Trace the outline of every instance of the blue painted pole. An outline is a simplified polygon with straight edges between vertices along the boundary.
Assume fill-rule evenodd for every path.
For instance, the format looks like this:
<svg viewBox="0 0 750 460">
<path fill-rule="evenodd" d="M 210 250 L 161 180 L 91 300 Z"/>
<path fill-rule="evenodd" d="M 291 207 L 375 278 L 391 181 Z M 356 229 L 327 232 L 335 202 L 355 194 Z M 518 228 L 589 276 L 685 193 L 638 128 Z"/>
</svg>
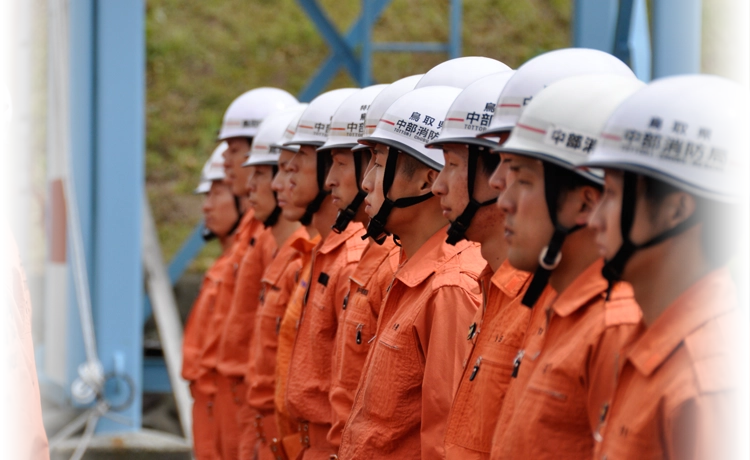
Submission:
<svg viewBox="0 0 750 460">
<path fill-rule="evenodd" d="M 360 70 L 359 81 L 362 88 L 372 84 L 372 58 L 373 54 L 372 41 L 372 28 L 377 18 L 375 11 L 374 0 L 362 0 L 362 10 L 361 14 L 362 22 L 360 44 L 361 42 L 360 65 Z"/>
<path fill-rule="evenodd" d="M 95 12 L 95 45 L 96 98 L 94 106 L 96 113 L 94 135 L 95 148 L 94 179 L 96 188 L 93 281 L 92 288 L 95 324 L 99 343 L 99 356 L 106 371 L 128 376 L 135 384 L 132 403 L 121 414 L 131 420 L 131 426 L 125 426 L 103 418 L 97 427 L 97 432 L 134 431 L 140 429 L 142 397 L 143 323 L 142 317 L 143 281 L 141 253 L 142 207 L 144 189 L 145 101 L 145 9 L 144 0 L 121 2 L 97 0 Z M 122 384 L 105 387 L 106 396 L 114 402 L 122 402 L 127 396 L 127 385 Z"/>
<path fill-rule="evenodd" d="M 451 0 L 450 23 L 449 57 L 452 59 L 460 57 L 462 54 L 462 0 Z"/>
<path fill-rule="evenodd" d="M 618 12 L 618 0 L 575 0 L 574 6 L 573 37 L 573 46 L 595 49 L 612 53 Z"/>
<path fill-rule="evenodd" d="M 679 74 L 699 73 L 701 69 L 702 7 L 702 0 L 654 0 L 652 4 L 653 30 L 653 73 L 655 78 Z"/>
<path fill-rule="evenodd" d="M 635 0 L 633 15 L 631 25 L 629 45 L 631 50 L 631 67 L 636 74 L 638 78 L 645 82 L 651 81 L 652 75 L 652 53 L 650 31 L 648 16 L 648 10 L 646 4 L 646 0 Z"/>
</svg>

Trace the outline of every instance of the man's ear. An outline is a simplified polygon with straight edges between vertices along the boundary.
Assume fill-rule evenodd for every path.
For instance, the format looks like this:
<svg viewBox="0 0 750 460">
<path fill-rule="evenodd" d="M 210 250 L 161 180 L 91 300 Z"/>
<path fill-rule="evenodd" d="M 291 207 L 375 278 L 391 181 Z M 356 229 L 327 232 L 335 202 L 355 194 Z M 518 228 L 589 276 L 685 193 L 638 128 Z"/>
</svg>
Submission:
<svg viewBox="0 0 750 460">
<path fill-rule="evenodd" d="M 663 225 L 667 228 L 673 228 L 688 218 L 696 212 L 697 203 L 695 199 L 691 194 L 684 192 L 677 192 L 670 194 L 662 200 L 660 215 L 663 215 Z"/>
<path fill-rule="evenodd" d="M 431 168 L 424 168 L 420 174 L 421 183 L 420 190 L 422 192 L 431 191 L 433 185 L 436 181 L 439 174 L 438 171 Z"/>
<path fill-rule="evenodd" d="M 576 195 L 578 203 L 577 208 L 578 208 L 575 219 L 576 225 L 586 225 L 589 218 L 595 209 L 601 197 L 601 190 L 595 187 L 587 185 L 584 185 L 571 192 Z"/>
</svg>

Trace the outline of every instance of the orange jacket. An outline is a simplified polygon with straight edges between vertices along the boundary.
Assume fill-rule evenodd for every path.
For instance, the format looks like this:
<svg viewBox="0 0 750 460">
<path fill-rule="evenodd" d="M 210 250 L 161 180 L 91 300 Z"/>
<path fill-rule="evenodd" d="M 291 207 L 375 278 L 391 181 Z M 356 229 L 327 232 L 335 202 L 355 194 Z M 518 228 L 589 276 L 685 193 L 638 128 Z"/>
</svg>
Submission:
<svg viewBox="0 0 750 460">
<path fill-rule="evenodd" d="M 249 347 L 262 285 L 262 277 L 266 267 L 272 262 L 277 249 L 277 244 L 270 229 L 266 229 L 260 224 L 250 239 L 248 248 L 245 252 L 237 272 L 236 283 L 229 311 L 226 318 L 223 332 L 220 339 L 217 366 L 218 372 L 225 376 L 244 378 L 247 368 Z"/>
<path fill-rule="evenodd" d="M 182 377 L 189 381 L 197 381 L 204 373 L 206 369 L 200 366 L 200 359 L 205 339 L 206 325 L 210 323 L 214 309 L 216 298 L 221 281 L 220 275 L 225 270 L 229 259 L 226 255 L 221 255 L 214 263 L 205 274 L 198 296 L 194 303 L 186 323 L 183 338 L 183 354 Z"/>
<path fill-rule="evenodd" d="M 484 302 L 484 307 L 470 327 L 466 338 L 474 345 L 468 359 L 449 416 L 445 444 L 447 460 L 489 459 L 493 433 L 511 377 L 514 360 L 523 343 L 523 339 L 531 314 L 531 309 L 521 304 L 521 299 L 526 289 L 530 274 L 514 269 L 506 260 L 494 274 L 488 265 L 481 277 Z"/>
<path fill-rule="evenodd" d="M 452 246 L 445 243 L 445 229 L 437 232 L 411 257 L 400 265 L 381 309 L 377 331 L 361 377 L 351 414 L 343 433 L 339 455 L 340 459 L 442 459 L 447 417 L 463 368 L 463 361 L 468 351 L 465 334 L 481 302 L 478 277 L 486 263 L 481 257 L 478 245 L 465 241 Z"/>
<path fill-rule="evenodd" d="M 748 409 L 738 406 L 741 387 L 738 381 L 738 350 L 747 346 L 747 337 L 742 337 L 740 325 L 744 320 L 739 308 L 734 284 L 728 269 L 719 269 L 707 275 L 685 292 L 657 318 L 624 353 L 624 365 L 609 412 L 606 416 L 595 458 L 624 459 L 702 459 L 737 458 L 739 441 L 747 435 L 736 430 L 739 411 Z"/>
<path fill-rule="evenodd" d="M 246 252 L 250 247 L 249 243 L 251 238 L 261 226 L 260 222 L 254 219 L 254 212 L 250 209 L 243 217 L 237 230 L 235 239 L 227 254 L 228 261 L 223 272 L 219 275 L 221 280 L 217 294 L 214 310 L 211 320 L 206 327 L 204 346 L 201 355 L 200 364 L 207 371 L 206 376 L 212 379 L 211 373 L 215 370 L 218 363 L 219 351 L 219 346 L 231 305 L 239 266 Z"/>
<path fill-rule="evenodd" d="M 291 244 L 300 254 L 300 263 L 302 267 L 296 276 L 294 282 L 295 286 L 291 293 L 284 315 L 280 324 L 276 360 L 276 385 L 274 395 L 274 403 L 277 415 L 280 436 L 290 435 L 287 421 L 291 419 L 286 402 L 286 391 L 292 350 L 297 332 L 298 324 L 302 309 L 302 304 L 309 285 L 310 275 L 312 268 L 312 250 L 320 240 L 320 235 L 312 239 L 300 238 Z"/>
<path fill-rule="evenodd" d="M 533 317 L 524 342 L 523 354 L 517 373 L 517 379 L 511 382 L 494 435 L 491 455 L 491 459 L 570 459 L 591 458 L 593 454 L 593 433 L 597 430 L 601 414 L 610 397 L 614 387 L 614 370 L 621 349 L 633 339 L 640 325 L 641 312 L 634 300 L 631 288 L 622 282 L 616 286 L 609 301 L 605 301 L 607 283 L 601 276 L 603 261 L 599 260 L 586 269 L 561 294 L 549 296 L 534 307 Z"/>
<path fill-rule="evenodd" d="M 292 351 L 287 388 L 287 406 L 291 415 L 300 421 L 305 421 L 317 424 L 329 424 L 333 421 L 331 407 L 328 397 L 330 389 L 333 353 L 339 316 L 342 310 L 345 297 L 349 290 L 349 277 L 353 272 L 367 243 L 361 239 L 364 229 L 360 223 L 352 222 L 341 234 L 332 232 L 316 246 L 313 252 L 312 271 L 306 300 L 303 304 L 297 335 Z"/>
<path fill-rule="evenodd" d="M 392 281 L 400 260 L 400 249 L 391 239 L 387 239 L 382 246 L 370 241 L 365 249 L 357 266 L 350 278 L 350 284 L 342 314 L 339 319 L 336 339 L 331 388 L 329 396 L 334 418 L 328 440 L 334 446 L 339 446 L 342 432 L 353 405 L 355 393 L 370 346 L 370 339 L 375 336 L 378 318 L 382 302 L 386 295 L 386 290 Z"/>
<path fill-rule="evenodd" d="M 274 260 L 266 269 L 262 278 L 262 289 L 250 343 L 247 368 L 245 379 L 248 385 L 246 400 L 250 407 L 263 414 L 273 412 L 276 371 L 276 354 L 281 323 L 290 297 L 295 286 L 295 278 L 302 267 L 301 256 L 298 250 L 291 245 L 300 238 L 309 239 L 308 233 L 304 227 L 300 227 L 282 244 Z"/>
<path fill-rule="evenodd" d="M 4 458 L 43 460 L 49 460 L 48 441 L 42 419 L 39 384 L 37 376 L 32 336 L 32 307 L 26 278 L 12 234 L 7 229 L 6 240 L 9 259 L 3 261 L 3 275 L 10 278 L 1 280 L 7 292 L 1 293 L 7 296 L 3 301 L 0 319 L 3 329 L 2 367 L 7 393 L 2 396 L 4 429 L 9 443 L 0 447 Z"/>
</svg>

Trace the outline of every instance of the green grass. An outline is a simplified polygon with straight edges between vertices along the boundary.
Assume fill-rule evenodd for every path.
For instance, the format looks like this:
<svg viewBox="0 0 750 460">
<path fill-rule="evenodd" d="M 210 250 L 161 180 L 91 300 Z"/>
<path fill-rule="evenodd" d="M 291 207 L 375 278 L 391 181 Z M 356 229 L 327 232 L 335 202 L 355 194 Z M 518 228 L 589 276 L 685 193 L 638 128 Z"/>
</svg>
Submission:
<svg viewBox="0 0 750 460">
<path fill-rule="evenodd" d="M 276 86 L 297 94 L 329 53 L 326 43 L 294 0 L 147 0 L 147 188 L 165 257 L 168 261 L 201 217 L 201 198 L 192 194 L 203 164 L 215 146 L 215 138 L 225 109 L 236 96 L 256 86 Z M 514 68 L 530 58 L 548 50 L 570 46 L 571 0 L 464 0 L 463 35 L 463 54 L 488 56 L 502 61 Z M 447 41 L 449 1 L 443 0 L 394 0 L 374 28 L 374 41 Z M 424 72 L 447 57 L 442 54 L 389 53 L 375 55 L 372 72 L 378 82 L 389 82 L 405 76 Z M 360 1 L 319 0 L 339 30 L 344 30 L 359 14 Z M 219 251 L 218 244 L 209 244 L 192 265 L 192 270 L 205 270 Z M 356 85 L 343 71 L 332 82 L 330 88 Z"/>
</svg>

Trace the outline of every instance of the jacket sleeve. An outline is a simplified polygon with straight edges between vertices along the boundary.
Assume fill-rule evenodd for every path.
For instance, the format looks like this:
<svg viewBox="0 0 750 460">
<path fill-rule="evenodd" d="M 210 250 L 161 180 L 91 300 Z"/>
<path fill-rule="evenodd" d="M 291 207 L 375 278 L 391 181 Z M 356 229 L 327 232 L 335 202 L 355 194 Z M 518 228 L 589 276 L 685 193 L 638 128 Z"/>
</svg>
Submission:
<svg viewBox="0 0 750 460">
<path fill-rule="evenodd" d="M 468 344 L 464 334 L 481 303 L 480 296 L 458 286 L 446 286 L 438 289 L 416 319 L 415 324 L 415 332 L 418 336 L 418 342 L 422 349 L 424 370 L 422 389 L 421 448 L 422 459 L 441 459 L 445 458 L 444 439 L 448 416 L 457 387 L 462 374 Z"/>
<path fill-rule="evenodd" d="M 680 459 L 727 458 L 744 458 L 746 450 L 746 425 L 745 400 L 740 390 L 730 390 L 713 393 L 701 394 L 684 402 L 668 414 L 665 426 L 665 445 L 670 458 Z"/>
</svg>

